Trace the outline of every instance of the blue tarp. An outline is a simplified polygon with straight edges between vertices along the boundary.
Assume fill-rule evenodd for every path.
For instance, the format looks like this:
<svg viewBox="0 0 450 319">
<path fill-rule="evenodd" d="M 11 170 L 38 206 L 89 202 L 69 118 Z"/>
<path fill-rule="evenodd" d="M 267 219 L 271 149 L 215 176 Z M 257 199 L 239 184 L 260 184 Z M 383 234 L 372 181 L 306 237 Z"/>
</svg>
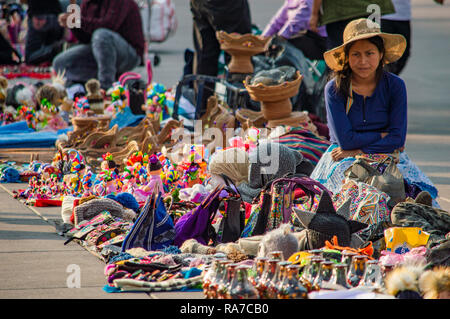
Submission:
<svg viewBox="0 0 450 319">
<path fill-rule="evenodd" d="M 55 132 L 51 131 L 36 131 L 28 127 L 25 121 L 21 121 L 5 125 L 0 125 L 0 148 L 43 148 L 54 147 L 59 136 L 73 130 L 72 126 Z M 125 108 L 123 112 L 118 114 L 110 123 L 110 127 L 113 127 L 117 123 L 120 129 L 129 126 L 135 126 L 146 116 L 142 115 L 135 115 L 132 113 L 130 108 Z"/>
</svg>

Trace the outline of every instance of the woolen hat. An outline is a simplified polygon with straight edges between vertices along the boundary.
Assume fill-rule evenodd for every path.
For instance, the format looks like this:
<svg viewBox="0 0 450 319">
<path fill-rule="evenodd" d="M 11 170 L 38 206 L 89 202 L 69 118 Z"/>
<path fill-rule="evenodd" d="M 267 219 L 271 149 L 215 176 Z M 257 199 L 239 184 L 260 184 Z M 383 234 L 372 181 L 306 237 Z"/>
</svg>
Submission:
<svg viewBox="0 0 450 319">
<path fill-rule="evenodd" d="M 291 149 L 279 143 L 269 142 L 263 141 L 249 154 L 249 175 L 247 183 L 242 183 L 237 187 L 243 200 L 248 203 L 251 203 L 256 196 L 260 193 L 262 189 L 266 184 L 284 176 L 296 173 L 296 168 L 303 160 L 303 155 L 299 152 Z"/>
</svg>

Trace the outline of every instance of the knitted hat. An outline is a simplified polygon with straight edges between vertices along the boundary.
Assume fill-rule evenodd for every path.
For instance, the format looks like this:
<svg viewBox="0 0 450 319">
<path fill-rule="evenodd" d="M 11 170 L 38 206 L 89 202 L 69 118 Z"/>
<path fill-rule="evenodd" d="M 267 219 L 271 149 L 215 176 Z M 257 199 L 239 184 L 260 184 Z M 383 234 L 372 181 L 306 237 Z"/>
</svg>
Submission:
<svg viewBox="0 0 450 319">
<path fill-rule="evenodd" d="M 237 185 L 242 183 L 248 181 L 249 161 L 247 152 L 245 150 L 238 148 L 228 148 L 230 149 L 216 151 L 211 157 L 208 165 L 208 169 L 211 174 L 220 175 L 224 174 L 228 177 Z"/>
<path fill-rule="evenodd" d="M 352 239 L 352 234 L 367 227 L 367 225 L 353 220 L 348 220 L 348 214 L 350 201 L 347 201 L 337 212 L 335 209 L 331 198 L 328 192 L 322 192 L 320 200 L 316 212 L 314 213 L 294 208 L 294 210 L 303 226 L 306 228 L 306 240 L 302 244 L 309 247 L 301 247 L 300 250 L 317 249 L 321 248 L 325 245 L 325 241 L 330 241 L 335 236 L 337 237 L 339 246 L 350 246 Z"/>
<path fill-rule="evenodd" d="M 255 197 L 259 194 L 264 186 L 274 180 L 296 172 L 296 168 L 303 160 L 303 155 L 299 152 L 291 149 L 279 143 L 269 142 L 263 141 L 249 154 L 249 163 L 250 161 L 248 183 L 243 183 L 238 186 L 238 189 L 242 197 L 245 202 L 251 203 Z"/>
<path fill-rule="evenodd" d="M 156 155 L 154 155 L 154 154 L 150 156 L 148 165 L 149 171 L 156 171 L 161 169 L 162 167 L 162 166 L 159 160 Z"/>
<path fill-rule="evenodd" d="M 121 218 L 125 220 L 131 221 L 136 217 L 136 213 L 132 210 L 124 207 L 113 199 L 105 198 L 99 198 L 97 199 L 92 199 L 87 202 L 75 207 L 74 212 L 74 221 L 75 225 L 84 220 L 89 220 L 104 211 L 108 211 L 112 216 Z"/>
<path fill-rule="evenodd" d="M 135 198 L 132 194 L 125 192 L 123 192 L 116 195 L 112 194 L 109 194 L 105 197 L 116 201 L 122 205 L 123 207 L 131 209 L 137 213 L 139 212 L 139 204 Z"/>
</svg>

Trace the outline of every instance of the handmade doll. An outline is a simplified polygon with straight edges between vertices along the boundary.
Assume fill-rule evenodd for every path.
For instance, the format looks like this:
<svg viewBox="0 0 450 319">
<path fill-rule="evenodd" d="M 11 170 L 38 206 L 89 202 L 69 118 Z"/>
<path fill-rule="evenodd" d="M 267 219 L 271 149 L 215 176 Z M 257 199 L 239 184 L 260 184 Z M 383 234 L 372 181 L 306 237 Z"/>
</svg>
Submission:
<svg viewBox="0 0 450 319">
<path fill-rule="evenodd" d="M 74 102 L 75 112 L 75 116 L 78 117 L 88 117 L 90 114 L 91 107 L 87 98 L 83 96 L 79 97 L 77 97 Z"/>
<path fill-rule="evenodd" d="M 36 93 L 36 97 L 39 106 L 42 111 L 38 117 L 40 121 L 38 124 L 38 128 L 47 130 L 51 130 L 55 131 L 66 128 L 68 125 L 60 115 L 59 110 L 57 106 L 60 100 L 60 92 L 53 86 L 49 84 L 44 84 L 46 85 L 41 86 Z"/>
<path fill-rule="evenodd" d="M 127 98 L 125 92 L 125 90 L 122 85 L 118 82 L 115 82 L 111 90 L 111 101 L 112 101 L 111 105 L 114 109 L 116 114 L 122 112 L 125 108 L 127 104 Z"/>
<path fill-rule="evenodd" d="M 85 86 L 87 93 L 86 97 L 89 103 L 90 107 L 91 110 L 96 114 L 103 114 L 104 112 L 104 100 L 100 90 L 101 89 L 100 84 L 100 82 L 96 79 L 90 79 L 85 85 Z"/>
<path fill-rule="evenodd" d="M 147 170 L 148 176 L 147 180 L 143 182 L 141 186 L 136 190 L 134 195 L 138 201 L 145 201 L 145 199 L 155 191 L 165 194 L 164 188 L 161 177 L 162 171 L 162 167 L 161 163 L 157 157 L 154 154 L 150 156 L 148 165 L 147 166 Z"/>
<path fill-rule="evenodd" d="M 143 107 L 146 113 L 152 120 L 159 119 L 165 105 L 166 101 L 166 90 L 163 84 L 154 83 L 149 85 L 147 89 L 147 96 L 146 105 Z"/>
</svg>

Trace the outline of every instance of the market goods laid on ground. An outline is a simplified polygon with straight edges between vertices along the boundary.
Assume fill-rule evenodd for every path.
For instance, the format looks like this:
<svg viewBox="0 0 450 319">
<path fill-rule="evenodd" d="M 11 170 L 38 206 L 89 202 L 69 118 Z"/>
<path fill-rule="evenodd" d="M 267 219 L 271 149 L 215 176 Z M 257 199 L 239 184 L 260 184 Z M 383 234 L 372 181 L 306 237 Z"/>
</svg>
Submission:
<svg viewBox="0 0 450 319">
<path fill-rule="evenodd" d="M 179 291 L 202 291 L 206 299 L 339 299 L 368 298 L 393 299 L 448 298 L 450 290 L 450 213 L 440 208 L 437 202 L 437 189 L 401 149 L 386 153 L 360 152 L 337 159 L 339 145 L 330 138 L 328 127 L 320 118 L 305 111 L 293 111 L 291 99 L 298 91 L 304 75 L 298 70 L 289 66 L 246 75 L 243 91 L 262 110 L 247 109 L 241 105 L 230 105 L 218 94 L 209 98 L 207 108 L 195 118 L 195 103 L 158 83 L 148 83 L 142 112 L 133 112 L 130 103 L 130 88 L 118 81 L 103 96 L 95 79 L 86 84 L 86 96 L 69 97 L 59 84 L 60 76 L 36 90 L 29 101 L 17 107 L 6 105 L 2 108 L 0 148 L 0 181 L 7 183 L 18 183 L 13 195 L 25 204 L 38 207 L 56 206 L 61 208 L 61 220 L 56 231 L 67 239 L 65 243 L 76 242 L 104 262 L 105 291 L 110 293 Z M 17 157 L 9 147 L 19 141 L 22 148 L 33 149 L 31 158 Z M 277 95 L 281 89 L 293 90 L 281 101 Z M 178 114 L 173 117 L 175 104 Z"/>
</svg>

